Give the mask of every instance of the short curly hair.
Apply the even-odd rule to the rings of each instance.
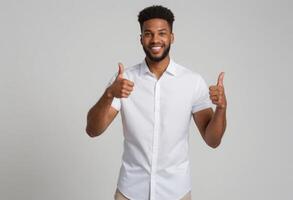
[[[150,19],[157,18],[163,19],[167,21],[170,27],[171,32],[172,32],[174,19],[174,15],[171,10],[167,8],[160,5],[152,5],[154,6],[147,7],[140,11],[138,15],[138,20],[140,24],[141,31],[142,31],[142,27],[144,22]]]

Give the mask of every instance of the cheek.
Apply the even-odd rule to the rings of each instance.
[[[171,36],[169,37],[167,37],[163,39],[164,42],[170,44],[174,41],[173,40]]]
[[[169,38],[165,40],[164,41],[166,45],[170,45],[172,43],[172,39],[170,38]]]
[[[141,38],[141,44],[143,44],[143,45],[147,43],[147,40],[145,38]]]

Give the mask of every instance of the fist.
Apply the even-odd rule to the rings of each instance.
[[[124,67],[122,63],[118,63],[119,67],[118,74],[115,80],[112,84],[108,89],[108,96],[110,97],[123,98],[127,98],[131,93],[133,91],[134,83],[131,81],[123,78]]]
[[[224,72],[221,72],[218,78],[217,85],[210,86],[209,89],[210,98],[213,104],[214,104],[218,107],[216,108],[226,108],[227,106],[226,96],[225,95],[223,81],[224,76]]]

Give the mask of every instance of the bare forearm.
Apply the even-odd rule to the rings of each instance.
[[[208,145],[214,148],[215,148],[220,144],[221,140],[226,128],[226,108],[216,108],[216,109],[206,129],[205,136],[205,140]]]
[[[89,111],[87,117],[87,123],[86,132],[87,132],[89,136],[94,137],[99,135],[102,134],[109,125],[113,120],[118,113],[119,112],[115,109],[110,107],[114,98],[128,98],[132,91],[134,86],[133,82],[124,78],[123,77],[124,68],[122,64],[123,63],[119,63],[119,70],[115,80],[113,80],[112,84],[108,87],[102,96],[99,100]]]
[[[89,135],[93,137],[96,136],[100,135],[107,127],[107,119],[110,107],[113,100],[113,96],[109,95],[108,90],[109,89],[107,89],[99,100],[89,111],[87,117],[87,125],[86,130]]]

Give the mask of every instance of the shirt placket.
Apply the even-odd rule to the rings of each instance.
[[[154,107],[154,124],[153,141],[152,156],[151,175],[151,181],[150,196],[150,200],[155,200],[156,179],[157,160],[158,154],[158,146],[160,122],[160,81],[156,81],[154,94],[154,102],[155,100]]]

